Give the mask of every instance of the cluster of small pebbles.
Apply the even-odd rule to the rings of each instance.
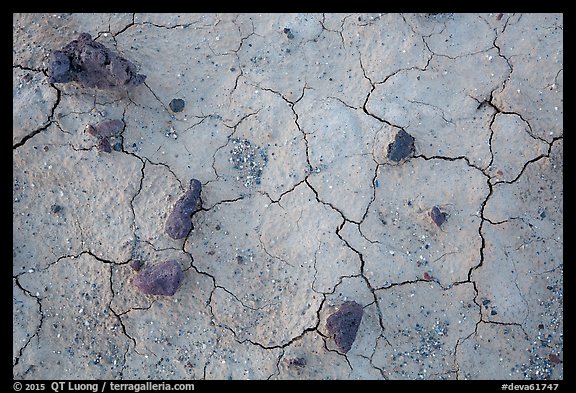
[[[261,180],[261,174],[268,160],[267,155],[265,150],[254,145],[249,140],[236,138],[231,140],[232,148],[230,151],[230,155],[229,162],[234,166],[232,167],[240,172],[236,178],[238,181],[242,181],[244,186],[248,188],[256,184],[260,184]]]

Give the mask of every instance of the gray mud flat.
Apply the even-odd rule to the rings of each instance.
[[[516,380],[563,379],[563,14],[66,14],[13,14],[13,378],[18,379],[310,379],[491,379]],[[333,316],[343,304],[353,301],[363,308],[337,324]],[[155,276],[149,273],[166,261],[174,261]]]

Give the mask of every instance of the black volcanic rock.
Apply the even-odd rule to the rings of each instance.
[[[170,109],[174,112],[180,112],[184,109],[185,105],[185,101],[183,99],[175,98],[171,100],[171,101],[169,104]]]
[[[414,153],[415,150],[414,143],[415,138],[402,129],[396,134],[394,142],[388,145],[388,158],[393,161],[398,162],[404,158]]]

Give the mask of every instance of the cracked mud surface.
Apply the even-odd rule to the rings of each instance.
[[[17,14],[13,15],[13,377],[20,379],[363,379],[563,379],[563,16],[557,14],[428,14],[154,14]],[[84,89],[72,84],[47,83],[48,51],[60,48],[83,32],[124,56],[148,76],[144,84],[127,92]],[[171,259],[179,262],[185,275],[174,297],[143,295],[130,283],[135,274],[129,263],[138,259],[149,267]],[[164,231],[165,220],[192,177],[200,180],[202,208],[192,216],[193,229],[185,239],[173,240]],[[365,312],[352,348],[344,355],[329,337],[325,320],[348,299],[361,303]],[[123,120],[125,127],[113,142],[112,153],[102,153],[84,127],[109,119]],[[388,146],[401,128],[414,137],[415,153],[397,163],[387,158]],[[441,227],[433,222],[429,213],[435,206],[447,216]],[[175,98],[186,100],[184,110],[174,114],[168,104]]]

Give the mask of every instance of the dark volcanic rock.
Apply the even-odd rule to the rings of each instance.
[[[178,262],[174,260],[170,260],[161,264],[143,269],[133,278],[133,283],[142,293],[150,295],[163,295],[170,296],[174,295],[180,284],[183,278],[183,272]]]
[[[133,87],[142,84],[146,78],[145,74],[137,74],[135,65],[107,48],[102,44],[94,41],[89,33],[82,33],[77,40],[73,40],[60,50],[52,51],[49,60],[48,74],[50,83],[65,83],[76,81],[83,87],[105,89],[120,87]]]
[[[124,127],[124,122],[121,120],[106,120],[94,125],[88,125],[85,131],[96,137],[100,138],[104,138],[118,135],[122,131]]]
[[[131,268],[136,271],[138,271],[143,267],[144,263],[143,261],[138,259],[135,259],[130,262],[130,264]]]
[[[292,32],[290,28],[284,28],[283,31],[287,36],[288,39],[292,39],[294,38],[294,34]]]
[[[328,317],[326,327],[330,336],[333,337],[335,344],[342,353],[347,353],[351,348],[356,337],[363,314],[363,307],[359,304],[353,301],[348,301],[343,303],[337,311]]]
[[[388,149],[387,153],[390,160],[398,162],[404,158],[414,153],[415,150],[414,143],[415,138],[402,129],[396,134],[394,142],[388,145]]]
[[[191,218],[193,213],[195,213],[200,207],[201,182],[195,179],[191,179],[190,188],[176,203],[166,222],[165,229],[168,235],[175,240],[186,237],[189,232],[193,228]]]
[[[440,211],[440,209],[436,206],[435,206],[429,212],[430,216],[434,222],[438,227],[441,227],[442,225],[446,220],[446,213]]]
[[[306,359],[302,357],[298,357],[300,358],[291,358],[287,360],[288,364],[288,366],[302,368],[306,366]]]
[[[124,122],[121,120],[106,120],[94,125],[88,125],[86,128],[86,132],[95,137],[98,138],[97,148],[99,152],[104,152],[111,153],[113,148],[111,144],[110,138],[114,137],[121,133],[124,128]],[[121,150],[121,144],[117,143],[114,146],[114,150],[119,151]]]
[[[170,109],[174,112],[180,112],[184,109],[185,105],[185,101],[182,99],[176,98],[172,100],[171,101],[169,104]]]
[[[100,153],[101,152],[111,153],[112,149],[112,147],[109,140],[106,138],[102,138],[98,140],[97,149]]]

